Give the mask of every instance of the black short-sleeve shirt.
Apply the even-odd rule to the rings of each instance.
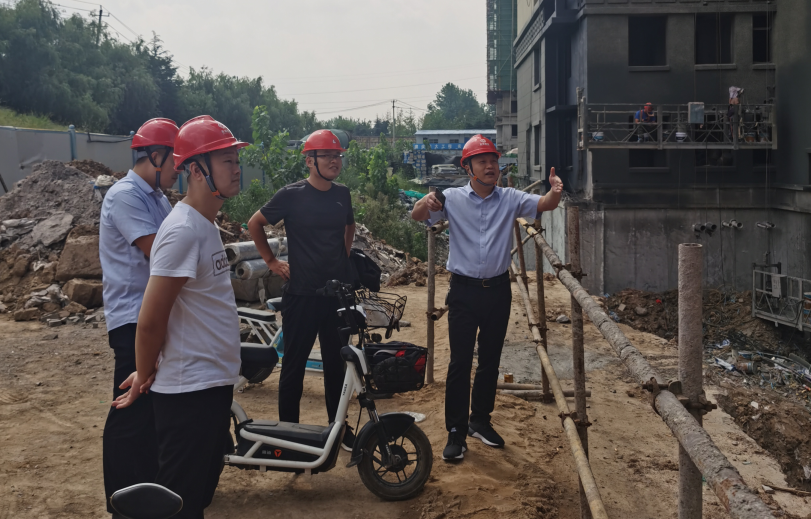
[[[290,280],[286,287],[287,292],[298,295],[315,295],[316,290],[325,286],[328,280],[337,279],[345,283],[351,282],[352,276],[344,240],[345,226],[355,223],[349,188],[334,182],[328,191],[319,191],[305,179],[281,188],[260,211],[267,221],[273,225],[284,219],[288,245],[288,258],[290,269]]]

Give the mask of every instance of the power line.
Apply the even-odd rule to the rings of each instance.
[[[393,89],[429,85],[434,85],[438,82],[433,80],[433,82],[417,84],[403,85],[365,89],[350,90],[326,92],[312,92],[306,93],[286,94],[287,98],[298,95],[324,95],[340,93],[346,93],[368,91],[372,91]],[[472,79],[480,79],[482,76],[475,76],[471,77],[451,80],[447,82],[462,81]]]
[[[372,107],[377,106],[388,103],[388,100],[373,104],[362,106],[350,108],[341,109],[327,112],[319,112],[318,111],[319,115],[323,115],[342,112],[349,111],[357,110]]]
[[[73,7],[55,3],[51,3],[51,5],[79,11],[90,12],[95,12],[97,11],[86,9]]]
[[[299,76],[287,78],[274,78],[274,81],[301,80],[302,81],[291,81],[291,83],[312,82],[313,79],[336,79],[343,78],[350,79],[380,77],[393,77],[406,75],[410,75],[421,72],[426,72],[440,70],[450,70],[462,68],[468,68],[474,64],[470,64],[468,65],[462,65],[451,67],[442,67],[418,69],[394,73],[381,73],[359,74],[340,75],[328,76]]]
[[[134,35],[138,38],[142,37],[140,36],[142,35],[138,34],[130,28],[123,22],[108,10],[108,14],[116,20],[123,26],[127,29]]]
[[[111,30],[117,34],[122,38],[126,40],[130,43],[134,43],[131,40],[122,34],[112,26],[109,23],[105,22],[105,27]]]

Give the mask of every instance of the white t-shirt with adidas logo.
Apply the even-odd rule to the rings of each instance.
[[[152,390],[158,393],[184,393],[237,383],[240,369],[240,342],[237,309],[229,274],[230,268],[219,233],[214,224],[189,205],[180,201],[159,228],[151,251],[150,276],[188,277],[170,313],[166,338]]]

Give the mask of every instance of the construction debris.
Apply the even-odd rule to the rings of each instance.
[[[760,387],[737,386],[737,382],[723,375],[715,376],[713,380],[728,390],[725,394],[719,394],[716,398],[719,405],[725,412],[732,416],[743,431],[757,442],[760,447],[769,452],[776,458],[790,485],[806,492],[811,491],[811,444],[808,440],[808,432],[811,428],[811,415],[805,407],[790,401],[781,395]],[[751,405],[754,400],[759,403],[758,409]]]
[[[77,169],[94,178],[104,175],[105,176],[110,176],[116,179],[122,179],[126,174],[126,172],[121,172],[117,173],[112,171],[110,168],[103,164],[92,160],[75,160],[67,163],[66,165]]]
[[[74,224],[97,225],[100,213],[100,205],[93,196],[93,179],[81,171],[61,162],[48,160],[34,166],[32,173],[15,184],[14,188],[0,198],[0,212],[4,219],[33,219],[38,222],[59,213],[68,213],[74,217]]]

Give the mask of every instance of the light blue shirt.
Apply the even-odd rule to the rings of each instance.
[[[444,210],[437,212],[431,212],[427,223],[431,225],[443,219],[448,219],[450,241],[447,268],[452,273],[479,279],[489,279],[505,273],[509,267],[511,259],[510,253],[514,234],[514,222],[516,218],[535,218],[537,214],[537,206],[541,196],[509,188],[495,187],[492,193],[484,199],[477,195],[469,183],[463,187],[444,190],[445,200]]]
[[[99,252],[103,275],[103,294],[105,315],[108,331],[132,323],[137,323],[145,289],[149,278],[149,260],[134,243],[140,237],[156,234],[162,222],[173,209],[162,191],[156,190],[130,169],[127,175],[112,186],[107,193],[102,204],[99,233]]]

